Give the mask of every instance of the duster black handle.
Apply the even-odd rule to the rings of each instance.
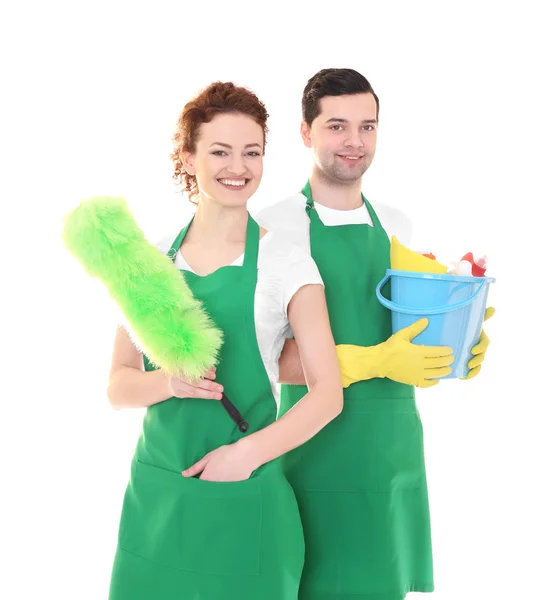
[[[232,419],[238,426],[239,430],[243,433],[247,432],[249,429],[249,424],[244,420],[239,411],[223,392],[221,401],[220,401],[224,408]]]

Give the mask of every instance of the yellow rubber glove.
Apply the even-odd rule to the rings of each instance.
[[[452,370],[449,366],[454,360],[452,348],[440,346],[426,346],[411,343],[411,340],[421,333],[428,325],[428,320],[424,318],[401,330],[382,343],[377,345],[368,347],[351,345],[336,345],[344,389],[355,382],[375,378],[388,378],[401,383],[425,388],[432,387],[440,382],[434,378],[442,377],[449,374]]]
[[[472,379],[478,375],[482,367],[486,352],[490,343],[490,340],[482,328],[478,344],[472,348],[471,353],[474,357],[469,362],[467,366],[470,370],[466,377],[460,379],[465,380]],[[488,307],[485,312],[484,321],[486,321],[495,314],[495,307]]]

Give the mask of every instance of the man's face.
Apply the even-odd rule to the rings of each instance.
[[[306,123],[302,122],[301,131],[305,145],[313,149],[316,164],[327,177],[338,184],[349,184],[359,180],[371,164],[375,153],[377,128],[377,108],[375,99],[371,93],[360,93],[362,94],[323,97],[320,101],[321,111],[309,129]]]

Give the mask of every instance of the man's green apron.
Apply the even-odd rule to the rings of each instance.
[[[125,494],[110,591],[110,600],[297,600],[304,555],[303,533],[294,494],[283,473],[280,459],[263,465],[246,482],[213,482],[181,476],[181,471],[222,445],[234,443],[244,435],[217,400],[174,397],[148,408],[132,464],[131,477]],[[249,434],[275,422],[277,408],[256,339],[254,307],[260,227],[249,217],[243,266],[226,266],[205,277],[186,271],[182,273],[194,296],[200,300],[224,335],[216,379],[250,426]],[[168,255],[174,259],[187,232],[187,226],[176,239]],[[152,370],[152,365],[145,359],[146,370]]]
[[[305,536],[306,556],[300,591],[299,600],[400,600],[409,591],[433,591],[433,581],[428,498],[425,472],[422,428],[414,397],[414,388],[388,379],[373,379],[353,384],[344,391],[344,408],[342,413],[311,440],[288,456],[287,476],[294,489],[299,504]],[[364,224],[324,227],[314,207],[308,182],[303,191],[307,199],[306,209],[310,219],[311,253],[323,278],[332,330],[336,344],[375,345],[385,341],[392,334],[390,313],[376,299],[375,288],[390,264],[390,242],[370,204],[363,198],[372,219],[373,227]],[[280,414],[286,412],[307,392],[307,387],[282,385]]]

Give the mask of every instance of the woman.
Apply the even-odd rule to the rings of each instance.
[[[298,511],[292,490],[283,476],[279,456],[306,442],[342,411],[342,384],[320,276],[311,257],[258,226],[247,211],[247,201],[259,187],[266,136],[267,110],[254,94],[233,84],[215,82],[185,106],[178,122],[173,156],[175,176],[198,206],[192,221],[162,248],[182,272],[186,282],[225,336],[219,363],[200,382],[173,378],[153,369],[122,328],[116,332],[108,394],[113,407],[148,407],[132,466],[131,478],[125,495],[110,593],[110,600],[296,600],[303,563],[304,545]],[[293,409],[276,421],[279,399],[277,388],[279,355],[290,326],[296,338],[310,391]],[[250,426],[248,434],[242,432],[219,403],[224,391]]]

